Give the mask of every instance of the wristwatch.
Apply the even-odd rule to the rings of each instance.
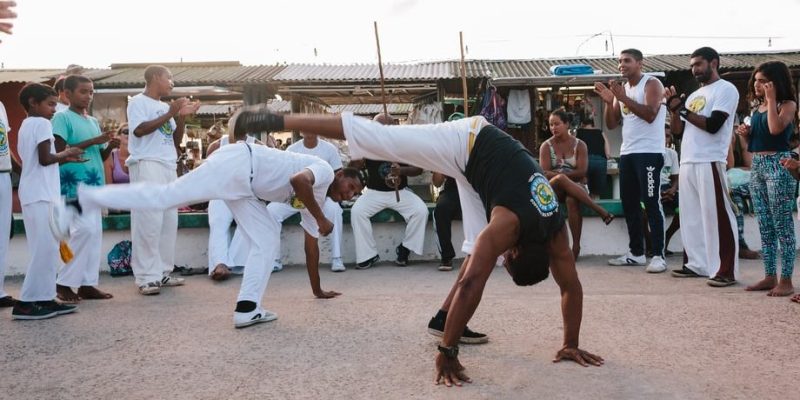
[[[688,115],[690,111],[687,108],[683,107],[678,111],[678,114],[685,119],[688,118]]]
[[[453,359],[457,358],[459,351],[459,346],[455,345],[449,347],[445,347],[438,344],[437,348],[439,352],[443,354],[446,358],[451,359]]]

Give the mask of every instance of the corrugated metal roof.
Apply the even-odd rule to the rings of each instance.
[[[193,65],[188,67],[174,66],[169,67],[173,75],[173,81],[176,86],[184,86],[214,84],[238,85],[245,84],[268,84],[275,75],[286,67],[284,66],[206,66]],[[119,68],[110,70],[110,75],[96,81],[96,87],[140,87],[145,85],[144,74],[145,67],[138,67],[134,68]]]
[[[53,76],[63,72],[63,70],[41,69],[2,69],[0,72],[0,83],[13,82],[20,82],[24,83],[29,82],[34,82],[41,83],[50,80]]]
[[[241,106],[240,104],[202,104],[196,113],[198,115],[227,115],[233,112]]]
[[[380,78],[377,64],[323,65],[306,64],[241,66],[236,62],[211,62],[206,63],[186,63],[164,64],[172,70],[175,86],[268,84],[273,82],[286,84],[306,82],[310,83],[377,82]],[[559,58],[516,60],[469,60],[465,62],[468,78],[537,78],[550,76],[549,68],[554,65],[579,63],[591,65],[595,69],[607,74],[617,72],[617,57],[568,57]],[[399,64],[385,64],[384,69],[385,80],[393,82],[422,82],[461,78],[459,61],[445,61]],[[96,88],[122,88],[143,87],[145,83],[143,76],[144,70],[148,64],[113,64],[111,69],[88,70],[85,74],[94,80]],[[750,69],[765,61],[772,60],[782,61],[791,67],[800,67],[800,51],[728,53],[721,55],[721,70],[733,70]],[[645,57],[645,72],[665,72],[688,71],[689,54],[668,55],[651,55]],[[61,74],[62,70],[33,69],[29,70],[0,70],[0,82],[17,81],[44,81]]]
[[[380,72],[377,64],[332,65],[290,64],[282,71],[278,73],[272,78],[276,81],[286,82],[309,81],[313,82],[374,81],[380,79]],[[407,64],[387,64],[383,66],[385,81],[433,81],[441,79],[449,79],[454,77],[449,62],[433,62],[431,63]]]
[[[334,113],[351,112],[357,115],[371,115],[381,113],[383,113],[383,104],[345,104],[343,105],[334,105],[328,108],[329,112]],[[411,110],[414,104],[406,103],[402,103],[398,104],[387,104],[387,109],[390,114],[408,114]]]

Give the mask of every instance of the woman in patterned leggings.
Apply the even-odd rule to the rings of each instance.
[[[781,62],[771,61],[759,65],[752,74],[749,85],[749,97],[756,105],[752,112],[750,126],[742,123],[736,132],[748,141],[748,150],[753,153],[753,159],[750,189],[761,235],[762,249],[765,267],[765,278],[753,285],[746,287],[748,291],[768,291],[768,296],[789,296],[794,290],[791,280],[795,255],[795,242],[794,223],[792,217],[792,207],[796,184],[790,173],[781,165],[792,156],[789,146],[789,140],[793,132],[797,109],[795,92],[787,66]],[[777,279],[776,265],[779,248],[781,257],[781,278]]]

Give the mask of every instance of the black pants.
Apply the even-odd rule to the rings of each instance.
[[[451,224],[454,219],[461,219],[461,212],[460,199],[457,190],[447,190],[440,193],[436,206],[433,213],[434,224],[438,239],[440,255],[443,260],[453,259],[455,256],[455,251],[452,244]]]
[[[654,256],[664,256],[664,215],[660,200],[660,175],[664,162],[663,153],[636,153],[621,156],[619,162],[620,188],[620,195],[629,235],[629,250],[635,256],[640,256],[644,254],[644,236],[642,220],[641,204],[643,203],[647,214]]]

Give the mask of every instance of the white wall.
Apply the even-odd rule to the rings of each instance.
[[[628,241],[624,218],[618,216],[610,226],[605,226],[599,217],[586,217],[584,221],[582,237],[582,255],[616,255],[626,253]],[[179,229],[175,264],[195,267],[207,265],[208,228]],[[374,232],[381,259],[391,261],[395,259],[394,249],[402,240],[405,223],[379,223],[374,225]],[[298,225],[284,226],[281,238],[282,259],[285,265],[301,265],[305,263],[302,228]],[[11,241],[6,272],[7,276],[23,274],[29,259],[25,235],[16,235]],[[423,256],[412,254],[409,260],[439,260],[436,239],[432,224],[428,222]],[[355,253],[351,226],[346,225],[343,232],[342,251],[343,260],[348,264],[355,263]],[[751,249],[760,250],[760,240],[757,223],[753,217],[745,216],[745,237]],[[103,250],[106,255],[116,242],[130,238],[130,231],[106,231],[103,240]],[[458,257],[463,257],[460,248],[464,237],[460,221],[453,221],[453,241]],[[330,263],[329,239],[323,238],[321,242],[321,264]],[[680,230],[673,238],[669,248],[674,251],[682,251]],[[104,255],[100,269],[107,272],[108,266]],[[796,233],[800,238],[800,229],[796,226]]]

